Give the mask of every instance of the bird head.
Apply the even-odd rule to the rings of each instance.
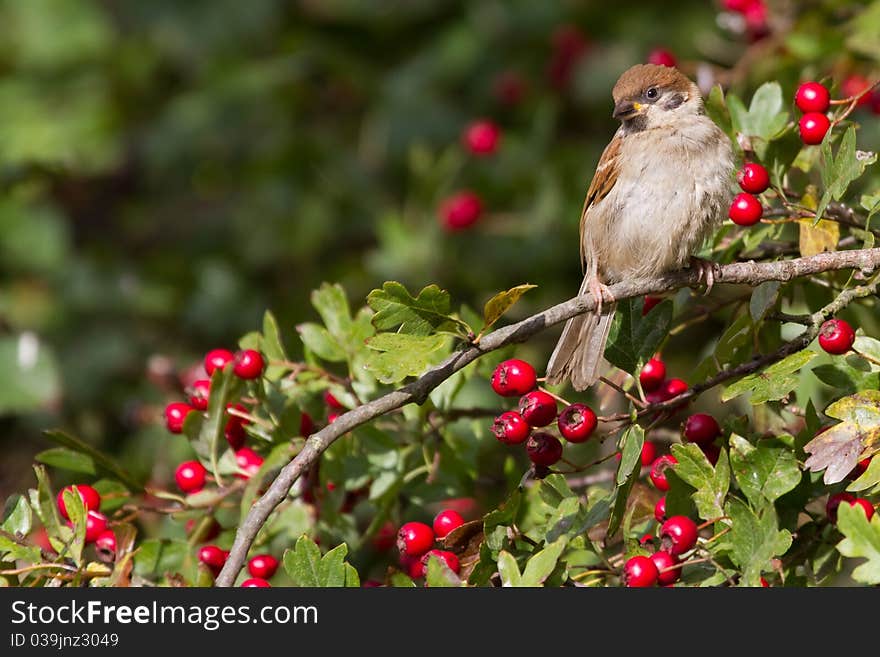
[[[634,131],[674,124],[687,114],[700,114],[704,112],[702,99],[697,85],[675,68],[650,64],[640,64],[632,67],[622,74],[613,88],[614,109],[613,117],[622,121],[624,129]]]

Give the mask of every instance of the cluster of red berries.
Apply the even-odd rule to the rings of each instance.
[[[666,379],[667,372],[665,364],[661,359],[654,357],[645,364],[639,374],[639,379],[642,389],[646,394],[646,401],[653,404],[670,400],[687,391],[689,386],[685,381],[679,378]]]
[[[623,584],[628,587],[650,587],[655,585],[670,586],[680,579],[682,566],[688,557],[681,558],[696,547],[699,529],[693,519],[680,515],[657,521],[662,523],[659,530],[659,547],[649,556],[641,555],[633,556],[625,562],[622,575]],[[647,533],[640,542],[644,548],[655,548],[655,537]]]
[[[267,588],[271,586],[268,580],[275,574],[279,566],[279,560],[270,554],[259,554],[252,557],[248,562],[248,570],[251,577],[242,582],[241,587],[248,588]],[[207,567],[214,577],[220,573],[229,556],[229,551],[212,544],[201,547],[197,554],[198,560]]]
[[[233,373],[242,380],[255,380],[261,376],[265,366],[264,358],[260,352],[252,349],[245,349],[234,353],[225,349],[213,349],[204,357],[204,370],[208,378],[198,379],[189,387],[188,402],[171,402],[166,407],[164,413],[166,427],[172,433],[181,435],[186,417],[192,412],[204,412],[208,410],[210,393],[210,378],[216,370],[221,370],[231,363]],[[246,479],[256,473],[262,465],[263,459],[258,453],[244,445],[246,438],[245,427],[249,421],[239,414],[248,412],[242,403],[227,404],[228,417],[224,430],[225,439],[236,456],[236,461],[240,471],[236,476]],[[206,483],[207,471],[200,462],[194,460],[182,463],[176,468],[175,479],[181,491],[188,494],[200,491]]]
[[[439,213],[444,228],[451,231],[457,231],[467,229],[478,221],[483,212],[483,202],[480,196],[472,190],[461,190],[441,202]],[[472,122],[463,131],[461,139],[464,146],[470,154],[479,157],[489,157],[497,151],[501,138],[501,131],[498,125],[489,119],[480,119]]]
[[[809,81],[800,85],[795,95],[795,105],[804,113],[799,122],[799,130],[802,141],[806,144],[811,145],[821,144],[831,125],[826,113],[830,105],[830,94],[827,88],[818,82]]]
[[[413,521],[402,524],[397,533],[397,545],[400,555],[400,563],[411,578],[418,579],[425,575],[429,558],[433,556],[441,559],[451,571],[458,575],[461,568],[459,559],[455,553],[434,547],[436,540],[444,538],[451,532],[465,523],[464,519],[459,513],[451,509],[446,509],[439,512],[435,517],[431,526],[421,522]]]
[[[751,40],[757,40],[769,34],[768,13],[767,7],[764,0],[723,0],[723,8],[739,17],[742,25],[740,29],[746,33]]]
[[[93,487],[87,484],[74,484],[63,488],[58,494],[56,500],[58,511],[72,529],[73,524],[69,517],[64,498],[64,491],[73,491],[77,493],[82,501],[86,512],[85,543],[95,543],[97,549],[102,553],[112,558],[116,551],[116,538],[114,532],[108,528],[109,524],[107,517],[99,512],[102,500],[98,491]]]
[[[492,429],[498,441],[510,445],[525,443],[525,448],[529,458],[536,466],[549,467],[562,459],[563,443],[554,435],[546,431],[533,432],[533,429],[547,427],[555,421],[560,435],[570,443],[582,443],[589,439],[598,424],[597,415],[586,405],[581,403],[570,404],[559,413],[556,398],[543,390],[536,389],[537,377],[534,368],[527,362],[512,358],[498,365],[491,378],[491,387],[501,397],[520,397],[518,410],[505,412],[495,418]]]
[[[818,338],[819,345],[826,352],[833,355],[841,355],[847,353],[853,345],[856,337],[855,332],[850,324],[844,320],[838,319],[829,319],[821,325]]]
[[[735,223],[742,226],[750,226],[756,224],[761,218],[763,214],[763,208],[756,195],[763,193],[770,185],[769,175],[765,167],[757,163],[746,163],[737,174],[737,180],[742,190],[734,199],[729,210],[729,218]]]

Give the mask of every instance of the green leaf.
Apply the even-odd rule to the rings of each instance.
[[[23,333],[15,337],[8,336],[0,337],[0,415],[30,412],[39,409],[58,397],[61,392],[59,369],[52,349],[32,333]]]
[[[806,467],[813,472],[825,470],[823,479],[826,484],[839,483],[852,471],[864,451],[875,447],[880,441],[880,390],[865,390],[836,401],[825,409],[826,416],[842,421],[818,435],[805,445],[804,449],[810,456],[805,463]]]
[[[876,339],[866,336],[857,336],[853,344],[853,350],[870,358],[877,362],[880,362],[880,342]]]
[[[192,553],[191,546],[185,541],[174,539],[148,539],[141,542],[134,554],[134,571],[137,575],[147,578],[164,575],[166,573],[180,573]]]
[[[565,538],[560,539],[548,545],[531,557],[528,561],[522,575],[519,586],[530,587],[540,587],[553,571],[558,561],[567,542]]]
[[[765,157],[767,144],[782,133],[788,123],[788,113],[784,108],[785,104],[783,98],[782,89],[779,83],[774,81],[765,83],[757,89],[752,98],[748,111],[737,97],[732,94],[728,95],[728,104],[734,129],[739,132],[752,138],[752,146],[761,158]]]
[[[720,85],[716,84],[711,89],[706,99],[705,104],[706,111],[708,115],[725,133],[731,139],[735,139],[730,113],[725,102],[724,93]]]
[[[435,555],[431,555],[428,559],[426,571],[426,583],[429,588],[441,588],[460,587],[462,583],[459,577],[448,567],[444,561]]]
[[[285,465],[293,458],[295,449],[291,442],[275,445],[266,457],[258,470],[249,478],[242,495],[240,506],[240,523],[242,523],[258,496],[267,474],[273,470],[279,469]]]
[[[334,362],[339,362],[347,360],[347,356],[345,352],[336,340],[329,332],[326,328],[315,323],[303,323],[296,326],[300,338],[306,348],[323,360]]]
[[[379,331],[388,331],[395,330],[400,333],[424,336],[440,331],[453,331],[457,328],[464,329],[466,334],[470,329],[464,323],[450,315],[450,294],[436,285],[430,285],[422,289],[417,297],[413,297],[401,283],[394,281],[384,282],[382,290],[375,289],[367,296],[367,303],[375,312],[372,319],[373,326]]]
[[[304,535],[297,540],[294,549],[285,550],[282,561],[285,571],[293,581],[295,586],[304,587],[320,587],[319,568],[321,557],[320,548],[308,536]]]
[[[399,333],[379,333],[367,341],[367,345],[372,351],[365,362],[365,368],[374,374],[379,381],[387,384],[399,382],[409,376],[420,376],[433,364],[437,363],[446,353],[445,348],[450,340],[445,335],[419,335]]]
[[[22,560],[29,564],[35,564],[42,562],[42,555],[39,547],[21,544],[1,534],[0,535],[0,561]]]
[[[399,572],[395,572],[390,577],[390,585],[395,588],[415,588],[416,586],[415,582],[406,574]]]
[[[832,155],[830,141],[826,138],[820,147],[822,165],[820,169],[825,190],[817,208],[816,215],[820,220],[832,200],[841,200],[851,183],[862,175],[867,167],[877,161],[877,155],[871,152],[857,151],[856,142],[855,127],[851,125],[845,133],[838,148],[836,156]]]
[[[280,331],[277,320],[271,311],[266,310],[263,317],[263,327],[259,343],[259,349],[266,357],[269,362],[274,361],[287,361],[288,357],[282,343]],[[269,364],[266,369],[264,375],[269,381],[277,381],[287,369],[284,365],[273,365]]]
[[[348,553],[348,548],[346,544],[342,543],[327,552],[323,557],[318,565],[318,579],[321,586],[328,587],[344,587],[346,577],[345,562],[345,558]]]
[[[34,457],[37,461],[56,468],[87,474],[94,476],[98,473],[96,465],[91,457],[85,454],[63,447],[57,447],[42,451]]]
[[[622,436],[618,446],[622,456],[615,477],[615,483],[614,500],[609,520],[607,533],[609,536],[615,533],[618,529],[625,513],[629,494],[639,474],[641,463],[639,458],[644,441],[644,431],[641,426],[634,424],[629,427]],[[634,453],[638,458],[633,458]]]
[[[343,543],[336,546],[322,557],[319,546],[306,535],[302,535],[297,541],[293,550],[287,549],[283,556],[283,567],[296,586],[303,587],[344,587],[357,578],[357,572],[351,573],[352,567],[344,561],[349,551],[347,545]]]
[[[833,388],[835,395],[849,395],[866,388],[877,388],[880,383],[880,373],[862,371],[850,366],[844,362],[838,360],[833,364],[819,365],[810,371],[823,383]]]
[[[81,566],[83,562],[82,555],[85,544],[86,525],[87,523],[86,516],[87,512],[83,501],[79,494],[73,490],[69,489],[64,489],[62,493],[65,507],[73,530],[73,536],[71,541],[67,545],[71,557],[77,566]]]
[[[880,483],[880,458],[872,458],[869,463],[868,467],[862,475],[860,476],[847,487],[847,491],[856,492],[866,490]]]
[[[880,60],[880,2],[866,3],[864,10],[855,12],[852,19],[842,27],[842,32],[847,35],[845,43],[847,49],[872,59],[876,62]]]
[[[350,309],[345,292],[341,285],[324,283],[318,290],[314,290],[311,295],[311,302],[321,317],[329,333],[342,344],[350,333],[352,322]]]
[[[184,432],[190,439],[193,448],[202,460],[210,464],[210,470],[219,485],[223,484],[219,462],[220,453],[226,449],[225,426],[229,419],[226,408],[227,404],[231,402],[240,385],[238,378],[233,376],[232,367],[229,363],[225,368],[215,370],[211,378],[209,402],[207,417],[203,422],[200,412],[190,412],[184,423]]]
[[[755,587],[760,585],[761,573],[771,569],[771,559],[785,554],[791,545],[793,539],[788,531],[779,529],[775,508],[769,503],[754,511],[743,502],[736,498],[731,498],[726,505],[726,511],[731,520],[731,527],[729,543],[731,547],[731,558],[742,570],[741,585]]]
[[[522,577],[518,565],[513,555],[506,551],[502,550],[498,555],[497,564],[499,573],[503,587],[518,587],[522,586]]]
[[[875,514],[869,522],[863,509],[847,504],[841,504],[838,508],[838,515],[837,528],[845,537],[837,546],[838,552],[847,557],[863,557],[868,560],[854,569],[851,575],[855,580],[870,585],[880,584],[880,515]]]
[[[752,320],[756,322],[760,321],[766,314],[771,309],[775,306],[778,296],[781,283],[777,281],[766,281],[753,289],[749,304],[750,315]]]
[[[523,284],[504,291],[500,292],[495,295],[485,304],[483,313],[484,317],[484,323],[480,332],[482,333],[495,324],[526,292],[537,287],[536,285],[528,284]]]
[[[345,587],[350,588],[360,588],[360,580],[358,572],[351,564],[346,562],[344,565],[345,571]]]
[[[777,136],[767,145],[762,158],[770,175],[771,183],[776,187],[783,187],[785,178],[804,146],[796,129],[787,129],[782,134]]]
[[[739,435],[733,434],[729,438],[730,452],[730,463],[738,485],[753,506],[759,506],[766,501],[773,502],[786,493],[794,489],[801,480],[801,473],[794,454],[790,449],[782,445],[776,446],[763,441],[756,447]]]
[[[10,534],[20,537],[25,537],[30,533],[32,526],[32,510],[25,497],[17,494],[12,494],[6,501],[4,508],[2,524],[0,522],[0,529]]]
[[[800,369],[816,356],[815,352],[808,350],[803,350],[785,358],[762,371],[744,377],[729,386],[723,391],[721,399],[725,402],[743,394],[750,393],[750,404],[755,405],[762,404],[766,402],[781,399],[790,393],[798,384],[798,379],[793,373]]]
[[[612,323],[604,356],[610,363],[630,373],[635,373],[642,364],[652,357],[669,331],[672,319],[673,308],[671,303],[661,303],[646,316],[642,315],[643,299],[627,299],[619,302]]]
[[[56,497],[52,489],[45,466],[33,466],[37,481],[37,488],[29,490],[29,500],[33,510],[37,514],[50,536],[57,535],[62,524],[57,508]]]
[[[678,460],[673,469],[677,476],[696,490],[691,496],[697,508],[698,514],[705,520],[710,520],[724,516],[724,502],[729,489],[730,475],[727,453],[722,448],[717,463],[713,468],[702,451],[695,443],[673,444],[671,450],[674,457]]]
[[[142,491],[143,487],[134,476],[129,473],[111,458],[78,438],[61,430],[45,430],[44,435],[49,439],[64,447],[89,457],[98,469],[123,482],[132,489]]]

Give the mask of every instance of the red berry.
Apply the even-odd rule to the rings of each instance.
[[[563,437],[570,442],[577,443],[585,442],[589,438],[596,428],[598,422],[596,414],[586,405],[579,403],[575,403],[566,407],[559,415],[557,422],[558,429]]]
[[[643,305],[642,312],[642,316],[646,315],[657,305],[664,299],[657,296],[645,295]]]
[[[845,78],[841,84],[841,92],[847,98],[851,98],[859,95],[872,85],[870,81],[862,75],[854,74]],[[870,104],[871,100],[871,93],[862,94],[856,104],[858,106],[864,106]]]
[[[656,48],[650,52],[646,61],[650,64],[660,65],[673,68],[677,66],[677,60],[673,53],[666,49],[662,48]]]
[[[207,566],[215,575],[220,572],[226,561],[229,555],[228,551],[222,549],[215,545],[206,545],[198,550],[198,557],[199,561]]]
[[[457,512],[447,508],[436,515],[433,522],[433,530],[436,538],[444,538],[452,531],[464,524],[464,518]]]
[[[468,150],[473,154],[483,156],[493,154],[497,149],[500,138],[500,129],[496,124],[488,120],[479,120],[470,124],[465,130],[462,137],[464,143]]]
[[[586,39],[578,27],[571,25],[563,25],[556,29],[552,35],[553,53],[547,69],[547,73],[553,86],[558,90],[563,90],[568,86],[577,64],[589,47]]]
[[[240,587],[245,588],[271,588],[271,584],[264,579],[256,577],[243,581]]]
[[[243,425],[239,418],[235,417],[231,417],[227,422],[224,429],[224,434],[228,444],[233,451],[240,449],[244,444],[246,440],[246,433]]]
[[[236,457],[236,462],[238,469],[245,472],[234,475],[238,478],[243,479],[248,479],[258,472],[264,461],[263,457],[248,447],[244,447],[235,451]]]
[[[770,586],[768,581],[763,577],[761,577],[760,580],[761,587],[768,587]]]
[[[491,377],[491,385],[496,394],[505,397],[521,396],[534,389],[537,382],[537,376],[533,367],[525,361],[517,359],[510,359],[498,364]]]
[[[247,380],[255,379],[260,377],[264,368],[265,364],[264,358],[260,352],[252,349],[246,349],[237,352],[234,357],[233,373],[239,378]]]
[[[183,431],[183,425],[188,414],[195,409],[188,404],[183,402],[172,402],[167,405],[164,412],[167,430],[172,433],[180,435]]]
[[[210,380],[206,379],[201,379],[194,382],[191,387],[191,392],[189,398],[190,405],[195,409],[201,411],[205,411],[208,409],[210,388]]]
[[[299,431],[301,436],[306,437],[311,435],[314,430],[314,423],[310,415],[306,412],[302,412],[301,415]]]
[[[639,380],[644,391],[649,392],[655,391],[661,386],[665,379],[666,375],[666,368],[664,362],[655,357],[649,360],[643,367],[639,375]]]
[[[697,413],[687,418],[684,429],[684,437],[686,441],[700,445],[711,443],[721,433],[721,429],[718,423],[713,416],[703,413]]]
[[[106,529],[95,538],[95,546],[99,553],[108,560],[112,560],[116,554],[117,544],[115,533],[111,529]]]
[[[249,560],[248,565],[248,571],[252,576],[266,580],[270,579],[274,575],[278,568],[279,562],[276,558],[269,554],[256,555]]]
[[[401,555],[413,557],[419,557],[432,548],[435,538],[432,528],[425,524],[420,522],[408,522],[400,527],[397,536],[397,545]]]
[[[427,571],[429,557],[434,556],[442,560],[450,570],[457,574],[460,572],[460,562],[457,556],[452,552],[436,549],[432,549],[421,557],[421,562],[425,571]]]
[[[562,455],[563,449],[561,442],[551,434],[540,432],[532,435],[526,443],[526,451],[530,460],[536,465],[543,466],[549,466],[558,462]]]
[[[519,444],[525,442],[528,438],[531,432],[531,428],[517,411],[506,411],[496,418],[493,424],[492,430],[498,440],[503,443],[508,444]]]
[[[729,209],[729,217],[735,224],[743,226],[750,226],[756,224],[761,218],[763,214],[763,208],[757,198],[748,193],[742,192],[735,197]]]
[[[400,563],[411,579],[417,579],[425,576],[425,566],[421,559],[421,556],[417,556],[401,555]]]
[[[688,384],[683,380],[678,378],[674,378],[667,381],[662,389],[664,397],[664,401],[672,399],[682,394],[688,390]]]
[[[799,122],[799,130],[802,141],[808,145],[815,145],[820,144],[823,140],[830,127],[830,121],[825,114],[817,112],[810,112],[802,116]]]
[[[385,586],[379,580],[369,579],[364,581],[361,585],[362,588],[376,588]]]
[[[556,419],[557,413],[557,402],[551,395],[541,390],[534,390],[521,397],[519,404],[519,411],[524,420],[532,427],[543,427],[549,425]]]
[[[656,459],[652,465],[649,476],[652,482],[657,489],[661,491],[669,491],[669,484],[666,475],[666,469],[673,466],[677,463],[677,459],[671,455],[665,455]]]
[[[765,167],[757,163],[746,163],[737,175],[737,180],[742,190],[752,194],[759,194],[765,191],[770,185],[769,175]]]
[[[826,514],[829,520],[835,525],[837,521],[837,510],[842,502],[852,503],[856,500],[855,496],[846,492],[841,492],[830,495],[826,503]]]
[[[99,511],[101,504],[101,497],[97,490],[91,486],[86,484],[77,484],[64,487],[58,494],[56,500],[58,509],[60,513],[65,519],[69,519],[69,517],[63,497],[64,491],[71,490],[76,490],[80,497],[86,510],[90,510]]]
[[[203,465],[197,460],[183,462],[177,466],[175,473],[175,479],[178,486],[183,493],[193,493],[201,490],[205,484],[207,471]]]
[[[644,546],[649,544],[653,546],[654,539],[655,537],[650,533],[645,533],[639,540],[639,544]]]
[[[659,576],[658,570],[654,562],[648,557],[639,555],[631,558],[625,563],[623,575],[622,579],[626,587],[650,587],[656,584]]]
[[[697,537],[697,526],[695,522],[686,516],[677,515],[668,519],[662,524],[660,532],[661,539],[665,549],[667,543],[670,554],[676,556],[684,553],[691,549],[696,545]]]
[[[397,533],[395,525],[390,521],[386,521],[379,529],[372,539],[372,545],[376,551],[384,552],[392,548],[395,544]]]
[[[324,401],[328,408],[335,410],[344,410],[345,407],[341,404],[338,400],[329,390],[324,390],[323,397]]]
[[[725,9],[739,13],[744,13],[752,5],[757,1],[760,2],[760,0],[724,0],[722,4]]]
[[[644,467],[651,465],[656,458],[657,450],[656,444],[651,441],[644,441],[641,452],[641,465]]]
[[[820,328],[818,341],[823,350],[832,355],[840,355],[849,351],[855,340],[855,333],[850,324],[844,320],[838,319],[830,319],[823,323]]]
[[[859,478],[867,470],[871,463],[872,457],[868,457],[859,461],[858,462],[851,473],[847,476],[853,480]]]
[[[470,191],[461,191],[443,201],[440,207],[440,215],[444,227],[448,230],[453,231],[466,229],[475,223],[482,213],[482,201],[478,195]]]
[[[880,89],[876,89],[870,96],[871,109],[872,113],[876,115],[880,114]]]
[[[828,110],[830,103],[830,94],[827,88],[818,82],[810,81],[801,84],[798,88],[795,97],[795,102],[797,106],[802,112],[807,113],[814,112],[823,113]]]
[[[654,516],[657,522],[664,522],[666,518],[666,497],[664,496],[659,499],[655,505],[654,510]]]
[[[233,361],[234,357],[233,353],[225,349],[214,349],[207,353],[204,360],[204,367],[207,374],[210,378],[216,369],[222,369],[230,362]]]
[[[870,501],[864,498],[857,498],[849,502],[850,506],[855,507],[861,507],[865,513],[868,521],[870,521],[874,514],[875,510],[873,506]]]
[[[698,445],[709,463],[713,465],[713,466],[717,464],[718,459],[720,456],[720,447],[711,443],[709,444]]]
[[[106,516],[96,511],[89,510],[86,517],[85,543],[92,543],[107,529],[108,523]]]
[[[680,578],[681,568],[673,567],[678,565],[679,561],[676,557],[668,552],[662,550],[653,553],[650,557],[658,571],[658,583],[661,585],[667,585],[675,583]]]

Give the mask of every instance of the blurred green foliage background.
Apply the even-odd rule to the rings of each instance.
[[[39,437],[45,427],[61,426],[119,457],[142,477],[164,459],[169,437],[154,419],[181,386],[172,368],[186,369],[213,346],[233,346],[239,335],[258,327],[264,308],[278,315],[290,351],[298,353],[295,324],[315,319],[308,294],[323,281],[342,282],[355,306],[386,278],[400,280],[412,289],[436,281],[458,300],[478,309],[494,292],[525,282],[538,284],[513,313],[523,315],[574,295],[580,280],[576,238],[581,202],[599,154],[613,132],[610,90],[619,73],[661,45],[673,50],[685,72],[705,83],[720,80],[743,95],[766,79],[778,79],[790,91],[801,77],[876,70],[880,47],[880,2],[769,2],[774,33],[754,45],[719,18],[719,4],[708,1],[606,3],[553,0],[412,0],[401,2],[371,0],[0,0],[0,446],[0,498],[29,484],[32,455],[49,444]],[[487,211],[475,228],[447,234],[436,218],[441,199],[465,187],[481,194]],[[461,147],[460,132],[477,117],[491,117],[504,131],[500,151],[491,158],[474,159]],[[556,334],[525,347],[543,361]],[[859,139],[863,148],[879,142],[876,118]]]

